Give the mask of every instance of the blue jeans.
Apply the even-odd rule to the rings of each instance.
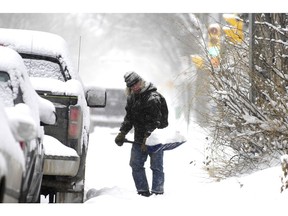
[[[148,154],[147,152],[142,152],[141,149],[141,145],[137,144],[133,144],[131,150],[130,165],[132,169],[132,174],[135,184],[137,191],[140,192],[150,191],[149,189],[149,185],[147,179],[144,165],[148,157],[149,154],[150,158],[150,168],[152,171],[152,188],[151,192],[158,193],[164,193],[164,182],[163,161],[163,151],[160,151],[156,153],[152,153]]]

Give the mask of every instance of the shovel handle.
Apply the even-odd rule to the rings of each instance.
[[[134,141],[131,141],[127,139],[124,139],[124,142],[128,143],[137,144],[142,144]]]

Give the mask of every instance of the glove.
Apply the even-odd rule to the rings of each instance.
[[[150,134],[151,133],[148,134],[147,132],[144,136],[143,143],[142,141],[141,148],[142,153],[143,152],[147,152],[147,150],[146,141]]]
[[[121,132],[116,136],[115,141],[115,142],[118,146],[122,146],[125,140],[125,134],[124,134]]]

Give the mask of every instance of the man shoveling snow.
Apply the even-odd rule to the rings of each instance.
[[[163,153],[166,146],[166,150],[174,148],[186,141],[184,140],[177,140],[175,143],[175,139],[165,140],[160,142],[158,133],[164,133],[168,124],[168,110],[165,99],[161,94],[157,92],[157,88],[151,83],[146,81],[135,72],[128,72],[123,76],[126,83],[127,101],[125,109],[126,109],[126,114],[120,128],[120,133],[115,137],[115,142],[118,146],[122,146],[124,142],[129,142],[126,138],[127,133],[134,127],[134,140],[132,146],[130,158],[130,165],[132,169],[132,175],[138,194],[144,196],[148,197],[152,194],[160,195],[164,193],[164,183],[163,160]],[[150,159],[150,165],[153,175],[151,193],[148,183],[144,166],[144,165],[149,155]]]

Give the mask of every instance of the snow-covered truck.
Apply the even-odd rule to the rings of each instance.
[[[45,134],[44,143],[45,153],[44,157],[43,178],[41,188],[41,194],[45,196],[49,196],[49,202],[58,203],[80,203],[84,201],[85,169],[89,139],[90,123],[90,111],[89,107],[105,107],[106,101],[106,93],[105,89],[90,86],[85,88],[77,71],[75,71],[71,61],[65,40],[61,37],[57,35],[45,32],[28,30],[10,29],[0,29],[0,44],[11,48],[17,51],[22,57],[27,68],[32,84],[40,96],[49,100],[56,106],[57,122],[55,125],[45,125]]]

